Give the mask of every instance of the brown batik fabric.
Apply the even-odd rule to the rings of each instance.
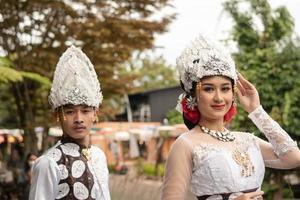
[[[61,174],[61,179],[59,183],[58,188],[59,189],[58,194],[56,198],[61,200],[66,199],[70,200],[77,199],[85,199],[90,200],[95,199],[94,190],[94,180],[93,175],[90,170],[87,163],[88,161],[86,157],[82,153],[82,148],[78,144],[62,140],[62,144],[59,145],[55,148],[62,152],[60,159],[57,161]]]

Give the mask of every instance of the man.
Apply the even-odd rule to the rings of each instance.
[[[89,132],[97,118],[98,108],[102,101],[102,95],[99,82],[93,66],[87,56],[78,48],[71,45],[61,57],[56,67],[52,86],[49,97],[49,101],[63,130],[63,136],[59,142],[40,157],[36,161],[33,167],[33,171],[32,182],[29,200],[84,199],[110,200],[108,184],[108,172],[106,158],[102,150],[90,144]]]

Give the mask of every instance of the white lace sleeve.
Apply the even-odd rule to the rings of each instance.
[[[297,150],[297,143],[291,139],[291,137],[281,128],[279,124],[272,119],[264,110],[261,105],[249,114],[248,116],[259,129],[260,131],[264,133],[268,140],[272,145],[274,149],[275,154],[278,156],[285,154],[287,152],[296,148]]]

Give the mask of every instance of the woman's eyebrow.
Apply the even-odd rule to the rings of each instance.
[[[216,84],[210,83],[203,83],[202,85],[214,86]],[[229,84],[231,83],[225,83],[221,84],[221,86],[231,85]]]

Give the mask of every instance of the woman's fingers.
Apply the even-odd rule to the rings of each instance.
[[[253,192],[245,194],[248,198],[253,199],[262,199],[262,195],[265,193],[262,191],[256,191],[254,192]]]
[[[245,91],[246,91],[242,84],[241,85],[240,81],[237,81],[237,83],[238,93],[239,91],[241,95],[244,96],[245,95]]]
[[[243,75],[239,73],[238,76],[238,83],[239,81],[241,85],[246,89],[251,89],[255,88],[253,84],[252,84],[242,76]]]

